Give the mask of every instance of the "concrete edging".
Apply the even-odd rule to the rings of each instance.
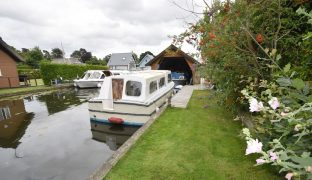
[[[168,104],[167,102],[166,105],[161,108],[158,113],[157,113],[152,117],[139,129],[120,147],[113,153],[111,157],[104,162],[93,174],[88,177],[88,180],[102,180],[108,173],[117,163],[130,149],[144,133],[155,121],[164,111],[167,108]]]

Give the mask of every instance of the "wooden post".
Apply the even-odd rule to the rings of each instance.
[[[35,86],[37,86],[37,82],[35,77]]]

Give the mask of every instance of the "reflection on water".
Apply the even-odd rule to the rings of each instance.
[[[63,111],[72,106],[76,106],[79,105],[87,100],[90,95],[86,94],[88,91],[89,90],[84,90],[78,91],[80,90],[75,90],[73,94],[73,91],[61,91],[42,96],[39,96],[38,99],[40,102],[44,102],[46,105],[49,115],[51,115],[58,112]],[[79,98],[81,95],[82,94],[83,98]]]
[[[92,133],[90,130],[90,124],[88,108],[86,100],[98,94],[98,89],[80,90],[71,89],[69,90],[56,92],[51,94],[36,96],[32,96],[22,99],[10,101],[0,101],[0,180],[22,179],[61,179],[85,179],[108,158],[110,157],[113,152],[105,143],[99,142],[92,139]]]
[[[25,131],[31,120],[34,116],[34,114],[32,113],[27,113],[25,109],[24,102],[24,101],[20,99],[21,100],[5,101],[0,101],[0,147],[7,148],[17,148],[20,139],[25,133]]]
[[[139,129],[139,127],[130,126],[116,125],[110,125],[108,124],[91,121],[91,128],[93,140],[94,139],[98,141],[104,142],[108,145],[110,149],[114,151],[118,149],[124,142],[130,138],[132,134],[134,134],[137,129]]]

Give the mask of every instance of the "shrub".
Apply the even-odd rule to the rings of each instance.
[[[40,65],[40,69],[43,81],[45,85],[49,85],[51,84],[51,80],[61,77],[66,80],[72,80],[76,78],[81,76],[85,71],[90,70],[104,70],[108,69],[107,66],[87,65],[78,65],[58,64],[54,64],[46,62],[41,62]]]
[[[250,144],[257,141],[258,145],[263,146],[263,151],[260,147],[259,151],[251,153],[259,153],[263,155],[257,160],[257,164],[269,163],[280,167],[280,172],[288,172],[288,176],[296,176],[300,178],[312,178],[312,158],[310,153],[312,150],[312,94],[310,86],[299,78],[294,78],[295,73],[289,71],[291,65],[286,65],[283,71],[283,75],[278,77],[275,82],[270,82],[265,80],[261,80],[259,85],[252,82],[245,89],[241,91],[244,96],[249,102],[249,109],[254,115],[252,119],[254,126],[252,132],[256,134],[260,141],[252,139],[248,129],[243,129],[247,141],[248,147],[246,151],[246,155],[250,154],[248,150],[252,149]]]

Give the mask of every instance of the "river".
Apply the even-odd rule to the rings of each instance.
[[[78,179],[85,179],[110,157],[114,151],[134,133],[138,129],[127,127],[91,123],[89,119],[88,106],[87,99],[98,95],[98,89],[69,89],[48,94],[31,96],[21,99],[0,101],[0,180],[10,180],[14,179],[19,180],[30,179],[37,180],[47,179],[51,180]]]

